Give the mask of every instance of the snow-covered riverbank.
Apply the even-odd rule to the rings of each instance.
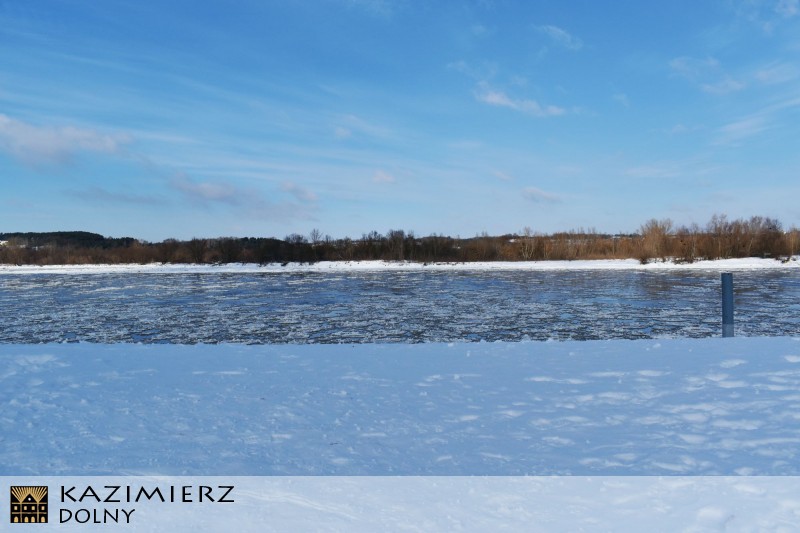
[[[116,344],[0,345],[0,474],[3,486],[50,485],[52,522],[69,518],[62,529],[84,530],[92,526],[75,522],[125,510],[132,521],[100,526],[113,531],[424,531],[792,531],[800,514],[800,391],[800,338],[775,338],[389,345],[150,345]],[[233,503],[222,505],[59,501],[61,487],[115,487],[164,487],[231,486]]]
[[[301,272],[395,271],[445,270],[462,271],[536,271],[569,270],[734,270],[800,269],[800,261],[795,257],[792,261],[784,262],[772,259],[752,258],[699,261],[692,264],[655,261],[645,264],[633,259],[621,260],[592,260],[558,261],[438,263],[422,263],[403,261],[342,261],[332,262],[273,264],[262,265],[249,263],[240,263],[213,265],[183,264],[163,264],[157,263],[141,265],[135,264],[101,265],[54,265],[46,266],[24,265],[0,265],[0,274],[40,274],[137,273],[208,273]]]
[[[153,474],[197,475],[800,475],[800,340],[789,338],[715,338],[620,341],[445,344],[239,346],[235,345],[0,345],[0,383],[5,399],[0,405],[0,474],[42,475]]]

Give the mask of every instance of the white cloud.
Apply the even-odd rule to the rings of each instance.
[[[534,26],[536,30],[548,36],[552,42],[571,50],[580,50],[583,46],[582,40],[572,35],[562,28],[552,25],[543,25],[539,26]]]
[[[775,103],[762,109],[758,112],[729,123],[717,129],[718,137],[715,144],[722,145],[730,144],[735,145],[743,140],[760,134],[780,124],[781,120],[787,117],[786,111],[800,109],[800,97],[793,97]]]
[[[796,0],[746,0],[748,1],[730,2],[737,16],[758,27],[767,34],[772,34],[776,28],[785,23],[800,13],[800,1]]]
[[[722,168],[717,165],[713,164],[701,158],[692,158],[681,160],[668,160],[656,161],[628,168],[624,171],[624,175],[632,178],[641,179],[664,179],[685,178],[690,177],[694,179],[701,177],[717,174]]]
[[[317,202],[318,197],[314,192],[303,187],[295,183],[288,181],[281,184],[281,190],[290,194],[295,197],[299,201],[309,203]]]
[[[718,129],[719,138],[716,144],[735,144],[747,138],[755,136],[768,129],[768,124],[765,115],[756,115],[724,125]]]
[[[800,0],[778,0],[777,4],[775,8],[776,13],[777,13],[785,18],[789,18],[794,16],[800,13]]]
[[[561,198],[557,195],[542,190],[533,186],[524,188],[521,193],[524,198],[535,203],[556,203],[561,201]]]
[[[338,127],[334,129],[334,134],[337,139],[344,139],[348,138],[352,136],[352,131],[349,129],[342,127]]]
[[[724,77],[726,78],[710,83],[701,83],[701,89],[705,92],[718,95],[726,94],[738,91],[746,87],[745,83],[735,80],[730,77]]]
[[[720,66],[719,61],[711,57],[704,59],[696,58],[685,56],[672,59],[669,63],[670,68],[677,74],[690,80],[695,81],[700,78],[706,76],[709,72],[718,70]]]
[[[450,142],[447,144],[450,148],[458,150],[464,150],[471,151],[480,149],[484,148],[485,144],[484,142],[476,140],[470,140],[467,139],[463,140],[459,140]]]
[[[206,208],[214,206],[224,206],[236,212],[237,216],[265,220],[275,220],[312,219],[315,206],[316,195],[312,192],[291,182],[284,182],[281,186],[281,190],[292,195],[298,201],[280,202],[267,201],[259,190],[242,188],[227,182],[197,181],[182,173],[169,180],[169,186],[181,193],[184,197],[197,206]]]
[[[783,83],[795,80],[800,76],[800,70],[794,64],[782,62],[776,62],[765,66],[757,71],[754,76],[756,80],[762,83],[770,85]]]
[[[528,84],[528,80],[526,77],[519,75],[512,75],[510,79],[511,84],[515,86],[522,87],[526,87]]]
[[[623,93],[617,93],[613,95],[613,99],[618,102],[625,107],[630,107],[630,103],[627,94]]]
[[[548,117],[566,114],[567,110],[559,106],[543,104],[533,99],[512,97],[504,91],[491,87],[489,82],[496,74],[496,66],[486,63],[477,68],[461,60],[447,65],[448,69],[457,71],[473,79],[477,82],[473,92],[474,98],[478,101],[496,107],[502,107],[533,116],[538,117]],[[510,83],[518,90],[523,90],[528,84],[528,80],[524,77],[515,75],[510,77]]]
[[[458,72],[476,80],[485,80],[494,77],[497,73],[497,66],[491,63],[487,62],[477,66],[470,64],[463,60],[459,60],[447,64],[445,68]]]
[[[374,175],[372,179],[374,183],[394,183],[396,180],[394,176],[382,170],[378,170]]]
[[[481,84],[481,88],[476,94],[477,100],[490,105],[500,107],[505,107],[517,111],[539,117],[558,116],[566,113],[565,109],[551,105],[541,105],[537,101],[528,99],[513,99],[503,92],[488,88],[485,84]]]
[[[236,205],[241,204],[245,196],[232,185],[227,183],[197,182],[184,174],[179,174],[170,180],[170,186],[174,189],[182,193],[188,198],[196,202],[203,203],[224,203],[232,205]]]
[[[687,125],[680,123],[664,131],[672,135],[680,135],[694,132],[699,131],[705,129],[704,126],[700,125],[687,126]]]
[[[65,193],[75,198],[92,203],[96,202],[100,202],[104,204],[113,203],[141,205],[145,206],[162,205],[166,202],[164,199],[156,195],[121,192],[111,191],[103,187],[94,186],[84,190],[69,190]]]
[[[635,178],[663,179],[674,178],[683,175],[684,171],[678,164],[670,163],[661,163],[650,165],[642,165],[628,168],[625,172],[627,176]]]
[[[510,175],[500,171],[493,171],[492,174],[499,179],[503,181],[513,181],[514,177]]]
[[[471,26],[470,30],[473,35],[477,36],[481,36],[485,35],[489,33],[489,31],[486,27],[481,24],[475,24]]]
[[[335,128],[334,132],[337,138],[343,139],[354,135],[371,137],[376,138],[389,138],[393,135],[391,131],[383,127],[371,123],[355,115],[346,115],[339,118],[340,125]]]
[[[718,60],[710,57],[704,59],[682,56],[671,60],[669,65],[674,73],[698,85],[700,89],[707,93],[719,95],[732,93],[746,88],[746,83],[735,79],[723,70]]]
[[[132,140],[127,136],[102,134],[94,130],[72,127],[37,126],[11,118],[0,113],[0,150],[29,164],[62,164],[66,162],[78,152],[118,153],[122,146]]]

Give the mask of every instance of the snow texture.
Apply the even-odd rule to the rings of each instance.
[[[423,263],[405,261],[324,261],[312,263],[265,264],[239,263],[211,265],[153,263],[149,264],[85,265],[14,265],[0,264],[0,274],[30,274],[53,273],[69,274],[84,273],[204,273],[213,272],[222,273],[317,272],[392,271],[440,270],[447,271],[510,271],[617,270],[744,270],[799,269],[800,265],[796,256],[785,262],[773,259],[755,258],[726,259],[710,261],[697,261],[693,263],[676,263],[672,261],[654,261],[643,264],[636,259],[617,260],[533,261],[505,262]]]
[[[272,346],[214,345],[0,345],[0,474],[5,475],[744,475],[800,475],[800,340],[781,338],[677,339],[622,341],[359,345],[294,345]]]

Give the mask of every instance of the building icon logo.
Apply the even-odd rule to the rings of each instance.
[[[10,519],[11,523],[48,523],[48,486],[12,486],[10,489],[10,506],[11,510]]]

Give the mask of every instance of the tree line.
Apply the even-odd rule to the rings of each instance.
[[[0,264],[33,265],[78,264],[114,264],[183,263],[214,264],[243,262],[265,264],[298,262],[380,260],[424,262],[525,261],[594,259],[637,259],[643,263],[670,260],[689,263],[699,260],[745,257],[768,257],[785,260],[798,253],[800,229],[785,230],[779,220],[761,216],[730,220],[724,215],[714,215],[706,225],[677,226],[669,219],[652,219],[644,223],[636,233],[610,235],[582,229],[548,234],[538,233],[526,227],[519,233],[495,236],[484,233],[470,238],[451,237],[442,235],[416,236],[412,231],[390,230],[384,234],[374,231],[357,238],[334,239],[315,229],[309,235],[291,234],[282,239],[257,237],[194,238],[186,241],[170,239],[154,243],[128,237],[112,238],[89,232],[0,233]]]

